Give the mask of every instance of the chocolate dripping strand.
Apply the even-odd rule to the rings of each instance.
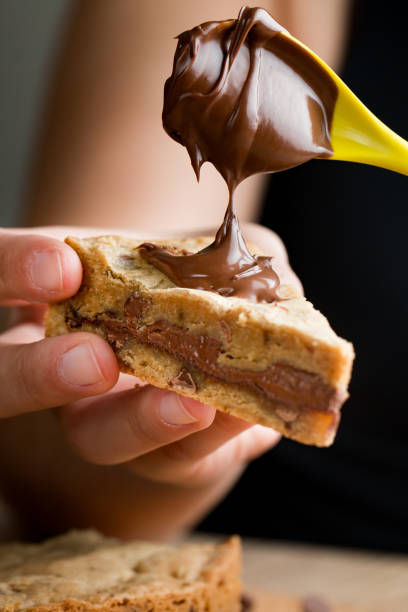
[[[215,292],[223,296],[241,297],[257,302],[272,302],[277,299],[279,280],[270,257],[252,256],[241,233],[233,202],[234,188],[248,176],[290,168],[315,157],[329,157],[332,153],[329,129],[337,94],[337,86],[311,55],[288,37],[281,35],[285,31],[264,9],[243,7],[236,20],[207,22],[180,35],[171,77],[166,82],[164,95],[163,126],[169,135],[187,148],[197,179],[203,163],[210,160],[227,182],[230,194],[227,211],[213,243],[198,253],[182,254],[149,244],[140,246],[141,256],[162,271],[178,286]]]
[[[231,185],[228,207],[222,224],[218,230],[214,241],[207,247],[196,253],[185,254],[181,255],[173,253],[162,247],[148,243],[142,244],[139,248],[139,252],[144,259],[167,275],[178,286],[215,292],[225,297],[239,297],[254,301],[270,303],[278,299],[277,292],[279,285],[279,278],[273,269],[270,257],[254,256],[249,251],[241,231],[234,206],[234,189]]]

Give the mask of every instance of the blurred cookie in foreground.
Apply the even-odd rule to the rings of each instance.
[[[335,334],[324,316],[289,285],[280,285],[273,303],[255,302],[239,297],[221,295],[217,292],[177,286],[167,275],[142,257],[139,241],[116,235],[84,239],[69,238],[65,241],[79,254],[84,270],[82,286],[76,296],[57,304],[50,305],[46,320],[46,334],[50,336],[79,331],[94,332],[108,341],[115,352],[122,370],[158,387],[169,389],[251,422],[271,427],[288,437],[307,444],[327,447],[334,440],[340,417],[340,408],[348,396],[347,390],[354,356],[352,345]],[[211,241],[208,237],[155,243],[174,256],[202,251]]]
[[[232,538],[218,545],[213,543],[187,544],[178,547],[144,542],[134,542],[124,543],[112,538],[106,538],[94,531],[72,531],[65,535],[48,540],[40,544],[24,544],[16,543],[0,545],[0,612],[16,612],[22,610],[26,612],[82,612],[120,610],[124,612],[241,612],[241,585],[239,577],[241,566],[241,554],[239,538]]]
[[[103,536],[94,530],[74,530],[38,544],[17,543],[0,544],[0,612],[106,612],[110,611],[135,612],[364,612],[359,608],[331,604],[317,596],[303,598],[278,594],[251,592],[242,594],[241,577],[241,549],[239,537],[233,537],[218,544],[211,542],[189,543],[178,546],[138,541],[124,542]]]

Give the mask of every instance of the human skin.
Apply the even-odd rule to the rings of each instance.
[[[99,235],[102,229],[62,227],[0,232],[0,304],[15,305],[15,324],[0,336],[0,384],[3,391],[0,409],[0,462],[3,494],[20,510],[22,518],[37,533],[45,534],[73,526],[93,525],[106,533],[123,537],[171,538],[189,528],[219,500],[232,485],[250,460],[276,444],[280,436],[271,429],[251,425],[187,398],[148,386],[135,390],[135,377],[119,375],[117,362],[111,347],[95,334],[79,333],[44,339],[42,320],[46,303],[75,293],[81,283],[82,269],[76,253],[59,239],[69,234]],[[300,286],[290,267],[282,243],[274,232],[249,223],[245,230],[247,237],[274,255],[276,269],[282,281]],[[51,263],[44,266],[43,257],[51,257]]]
[[[0,303],[14,306],[14,323],[0,338],[0,381],[3,390],[0,411],[0,443],[1,491],[32,531],[45,535],[73,526],[92,525],[111,535],[157,539],[173,537],[191,527],[224,496],[250,460],[272,447],[280,438],[273,430],[249,424],[194,401],[150,387],[134,390],[134,378],[120,374],[112,349],[95,335],[82,333],[43,340],[42,321],[45,304],[75,294],[81,280],[81,265],[75,253],[60,241],[67,235],[95,235],[126,226],[139,238],[166,237],[171,234],[207,233],[221,222],[227,189],[213,170],[204,170],[201,185],[197,186],[185,152],[162,132],[160,121],[163,83],[171,68],[175,33],[209,19],[237,16],[240,2],[146,2],[130,0],[81,0],[74,11],[54,79],[27,196],[26,222],[30,225],[49,224],[91,226],[97,221],[99,228],[41,227],[0,233]],[[333,66],[340,59],[348,2],[341,0],[309,0],[307,12],[301,0],[276,1],[264,5],[286,27],[312,45]],[[282,242],[272,231],[250,224],[244,228],[245,237],[275,257],[274,262],[282,281],[300,284],[290,268]],[[257,176],[245,182],[237,191],[237,209],[242,220],[254,219],[263,181]],[[317,15],[325,16],[326,30],[316,29]],[[32,265],[35,254],[39,255],[37,272]]]

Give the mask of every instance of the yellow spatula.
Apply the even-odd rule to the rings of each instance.
[[[338,96],[334,111],[330,133],[334,155],[328,159],[364,163],[392,170],[408,176],[408,142],[399,136],[378,119],[357,97],[327,64],[305,45],[285,31],[281,34],[288,37],[306,51],[324,68],[335,83],[338,89]]]

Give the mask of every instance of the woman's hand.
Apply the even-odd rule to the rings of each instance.
[[[2,231],[0,235],[0,306],[18,306],[15,319],[18,323],[0,336],[0,385],[2,389],[2,397],[0,405],[0,418],[15,416],[24,413],[53,407],[85,397],[104,393],[116,383],[118,376],[118,366],[114,354],[109,345],[93,334],[84,333],[45,339],[41,322],[47,302],[62,300],[76,293],[80,285],[82,277],[81,263],[76,253],[64,243],[54,238],[20,230],[16,232]]]
[[[57,407],[62,430],[72,449],[87,464],[96,465],[89,473],[104,466],[125,466],[140,491],[141,483],[148,483],[142,515],[137,518],[143,534],[143,517],[150,526],[151,538],[155,531],[154,525],[166,515],[168,533],[172,528],[172,520],[179,530],[195,521],[228,490],[249,461],[278,443],[279,435],[271,429],[251,424],[220,412],[191,399],[145,385],[133,377],[121,374],[118,381],[118,365],[111,347],[96,335],[82,332],[44,339],[41,323],[45,302],[64,299],[77,291],[81,282],[81,265],[75,251],[49,234],[62,238],[66,234],[95,235],[102,231],[73,228],[47,228],[48,237],[23,230],[0,233],[0,294],[3,304],[15,304],[21,321],[0,337],[0,381],[4,390],[0,416],[5,417]],[[274,233],[259,226],[251,225],[244,230],[247,239],[275,257],[275,266],[283,282],[300,283],[289,267],[284,246]],[[166,511],[170,485],[172,497],[184,499],[184,505],[179,503],[173,520]],[[116,497],[115,504],[126,503],[126,492]],[[154,507],[149,508],[148,498],[154,486]],[[47,456],[44,478],[50,462],[58,459]],[[110,525],[109,529],[124,534],[120,526]],[[163,502],[157,503],[157,491],[163,491]],[[85,467],[81,473],[84,480],[88,477]],[[109,478],[115,478],[110,467]],[[107,507],[113,503],[111,499],[106,501]]]

